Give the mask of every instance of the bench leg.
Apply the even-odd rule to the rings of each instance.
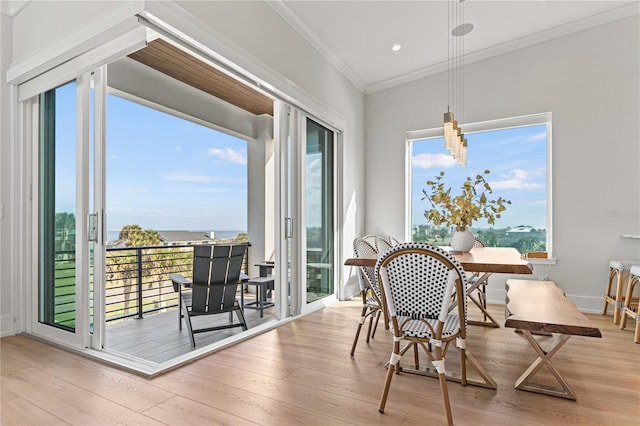
[[[560,334],[549,351],[545,352],[529,330],[521,330],[523,335],[529,342],[538,355],[538,357],[516,382],[515,389],[523,390],[574,400],[576,400],[576,395],[551,362],[551,357],[567,342],[571,335]],[[533,377],[543,366],[547,366],[560,385],[560,387],[555,387],[533,383],[529,383]]]

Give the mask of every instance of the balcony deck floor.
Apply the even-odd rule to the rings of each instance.
[[[177,308],[168,311],[145,316],[143,319],[132,319],[115,324],[107,325],[106,348],[115,351],[156,363],[160,363],[190,352],[195,349],[191,345],[188,332],[183,322],[181,331],[178,326]],[[196,347],[199,348],[243,332],[241,326],[229,329],[195,334]],[[250,309],[244,309],[245,316],[249,329],[274,319],[273,308],[266,308],[261,319],[258,310]],[[228,323],[228,314],[215,315],[192,318],[194,327],[221,325]],[[245,294],[245,303],[255,300],[254,294],[249,293]],[[238,320],[234,313],[234,321]]]

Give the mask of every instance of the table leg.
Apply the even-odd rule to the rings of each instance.
[[[498,328],[500,327],[499,323],[492,317],[486,308],[486,301],[481,300],[476,300],[472,295],[473,292],[477,290],[480,292],[479,287],[482,283],[486,281],[493,274],[490,272],[486,272],[481,276],[479,277],[473,285],[468,288],[466,292],[467,298],[473,302],[480,310],[484,317],[488,319],[488,321],[475,321],[469,320],[467,324],[474,325],[478,325],[489,326],[493,327]],[[480,297],[487,297],[483,293]]]
[[[264,305],[263,300],[263,290],[265,286],[263,285],[257,285],[256,288],[256,295],[257,303],[259,307],[260,314],[260,318],[263,318],[263,311]]]
[[[576,395],[551,362],[553,355],[567,342],[571,335],[559,334],[549,351],[545,352],[529,330],[521,330],[523,334],[538,355],[538,357],[520,377],[516,382],[515,387],[516,389],[529,391],[573,400],[576,400]],[[560,385],[560,387],[554,387],[530,382],[533,377],[543,366],[547,366]]]

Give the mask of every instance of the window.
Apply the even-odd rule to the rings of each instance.
[[[424,211],[431,207],[424,195],[425,181],[434,179],[441,171],[445,172],[443,182],[454,191],[463,184],[467,176],[473,176],[489,169],[491,173],[487,179],[496,198],[501,196],[512,202],[492,226],[482,220],[475,222],[471,231],[490,246],[516,247],[521,253],[536,251],[551,251],[550,155],[551,127],[551,113],[463,125],[468,142],[467,167],[459,166],[443,146],[442,128],[408,133],[410,170],[409,185],[409,210],[412,241],[424,241],[447,245],[452,230],[431,225],[424,216]]]

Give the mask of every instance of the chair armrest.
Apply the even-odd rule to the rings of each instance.
[[[187,287],[191,286],[192,282],[184,277],[182,274],[170,274],[169,277],[172,281],[173,283],[174,291],[179,291],[179,286],[182,285],[187,286]]]

